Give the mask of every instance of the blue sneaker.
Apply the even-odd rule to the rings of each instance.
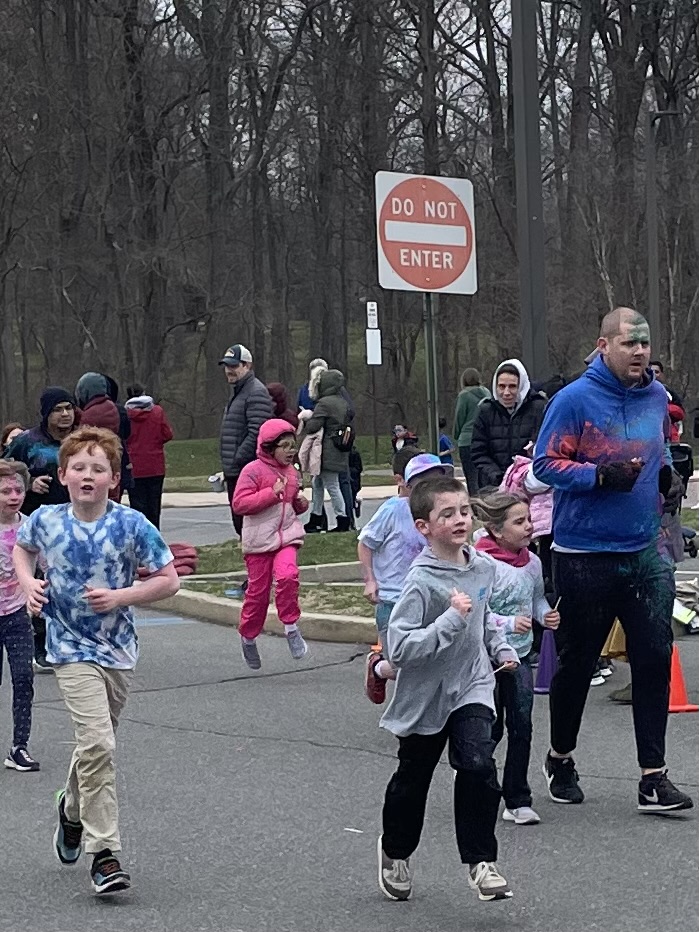
[[[54,850],[61,864],[75,864],[80,856],[83,827],[81,822],[71,822],[65,817],[64,804],[65,791],[61,790],[56,793],[56,804],[58,815],[58,823],[54,835]]]
[[[122,869],[119,861],[108,848],[95,854],[91,870],[91,875],[93,890],[98,895],[110,894],[130,888],[131,884],[130,875]]]

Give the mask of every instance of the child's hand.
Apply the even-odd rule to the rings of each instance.
[[[297,505],[305,510],[309,507],[309,501],[303,494],[299,492],[296,496]]]
[[[97,588],[86,586],[85,589],[86,594],[85,597],[89,604],[92,610],[99,614],[110,612],[124,604],[123,597],[124,590],[119,589]]]
[[[366,581],[363,594],[364,596],[370,604],[375,605],[380,601],[379,598],[378,584],[376,578]]]
[[[273,486],[273,492],[277,495],[281,494],[284,490],[287,483],[287,477],[279,476],[276,480]]]
[[[553,610],[544,615],[543,622],[544,627],[549,629],[556,630],[560,624],[560,612]]]
[[[532,619],[524,616],[518,616],[515,618],[514,629],[514,633],[521,634],[526,634],[532,629]]]
[[[48,603],[48,598],[44,593],[48,585],[47,580],[37,579],[33,578],[25,589],[25,593],[27,596],[27,610],[30,615],[39,615],[43,606]]]
[[[43,475],[35,478],[31,484],[31,489],[34,493],[42,495],[47,494],[52,480],[51,476],[47,475]]]
[[[520,663],[513,661],[506,661],[493,671],[497,673],[503,672],[510,673],[516,670]]]
[[[451,597],[451,607],[455,609],[464,618],[472,609],[472,601],[469,596],[453,587]]]

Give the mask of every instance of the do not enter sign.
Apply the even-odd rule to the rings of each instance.
[[[382,287],[390,289],[465,294],[473,294],[477,289],[473,188],[467,179],[441,178],[386,172],[378,172],[375,179],[376,198],[379,282]]]

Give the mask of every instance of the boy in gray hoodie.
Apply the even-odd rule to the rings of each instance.
[[[464,484],[452,478],[434,478],[420,483],[411,495],[410,505],[415,525],[429,543],[413,563],[400,596],[391,615],[386,642],[388,660],[398,670],[395,691],[380,724],[399,738],[399,767],[387,786],[383,811],[383,833],[378,842],[379,888],[392,900],[407,900],[412,890],[412,855],[419,843],[432,776],[448,741],[450,762],[455,771],[454,802],[456,837],[462,862],[468,867],[468,882],[484,901],[512,897],[507,881],[496,869],[497,849],[495,829],[501,795],[493,755],[492,725],[495,719],[493,662],[501,669],[515,670],[519,662],[517,654],[489,618],[487,605],[495,577],[495,562],[467,545],[473,523]]]

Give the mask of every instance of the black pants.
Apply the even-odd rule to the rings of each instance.
[[[3,647],[7,654],[12,683],[13,746],[26,748],[30,735],[32,716],[32,704],[34,695],[32,659],[34,647],[31,623],[24,608],[13,613],[0,617],[0,681],[1,679]]]
[[[345,504],[346,515],[349,520],[351,529],[355,529],[354,512],[354,498],[349,470],[348,469],[344,472],[340,472],[339,475],[340,490]]]
[[[471,456],[471,447],[459,446],[459,453],[462,466],[468,489],[469,495],[476,495],[478,488],[478,471],[473,463]]]
[[[238,537],[242,537],[243,516],[236,514],[233,509],[233,497],[239,476],[226,476],[225,480],[228,497],[231,510],[233,524]]]
[[[130,506],[144,515],[156,528],[160,529],[160,518],[164,476],[154,476],[156,477],[138,478],[132,480],[133,486],[128,490]]]
[[[640,552],[572,554],[554,552],[554,581],[560,599],[561,624],[555,635],[560,665],[550,687],[551,746],[558,753],[571,753],[575,748],[591,677],[615,617],[619,618],[625,633],[633,684],[632,705],[638,761],[641,768],[662,768],[665,763],[665,743],[669,698],[670,667],[673,636],[671,624],[675,587],[672,565],[660,559],[656,545]]]
[[[427,797],[434,771],[445,747],[449,741],[449,762],[456,772],[454,787],[454,814],[457,843],[462,862],[468,864],[497,860],[495,829],[501,795],[493,758],[494,744],[492,733],[494,715],[490,709],[477,703],[454,710],[440,733],[425,735],[415,734],[399,739],[398,767],[387,787],[383,810],[383,849],[388,858],[407,859],[417,848],[423,827]]]
[[[505,728],[507,732],[507,748],[502,781],[502,792],[506,807],[512,809],[532,805],[532,796],[528,781],[528,771],[530,760],[532,733],[533,685],[532,669],[527,659],[523,658],[515,671],[499,673],[496,677],[495,697],[497,717],[493,730],[493,738],[496,745],[502,740]]]

